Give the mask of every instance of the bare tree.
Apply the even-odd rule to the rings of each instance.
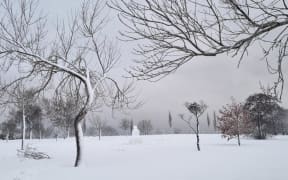
[[[141,134],[145,135],[149,135],[151,132],[153,128],[152,124],[150,120],[141,120],[137,125],[138,129],[140,130]]]
[[[39,132],[38,133],[38,135],[41,140],[41,130],[43,129],[43,125],[41,119],[42,121],[42,115],[43,115],[41,107],[35,103],[33,104],[29,104],[25,107],[26,111],[26,120],[29,126],[28,125],[29,134],[29,138],[30,140],[33,139],[33,131]]]
[[[100,117],[101,116],[96,116],[92,118],[90,118],[90,121],[93,127],[95,127],[97,130],[97,132],[99,140],[101,140],[102,133],[102,129],[106,126],[105,120],[104,122]]]
[[[105,136],[115,136],[119,135],[118,130],[113,127],[108,125],[104,125],[106,126],[103,126],[102,131],[102,135]]]
[[[8,117],[10,118],[8,120],[1,123],[0,126],[0,130],[2,133],[2,137],[0,137],[4,140],[5,138],[7,143],[9,139],[14,139],[15,137],[15,136],[17,129],[17,120],[12,117]],[[15,112],[13,109],[12,112]],[[10,111],[9,115],[11,113]]]
[[[46,107],[47,115],[54,126],[56,126],[65,130],[65,133],[64,138],[69,138],[70,136],[70,130],[73,126],[74,118],[77,114],[77,113],[80,109],[80,102],[77,102],[77,99],[71,96],[67,95],[66,96],[62,96],[53,98],[51,101],[46,100],[45,109]]]
[[[123,130],[124,130],[125,133],[128,133],[126,135],[130,132],[131,128],[131,121],[129,119],[123,118],[125,119],[121,119],[119,127]]]
[[[276,95],[281,98],[283,89],[284,78],[282,71],[282,65],[284,61],[288,56],[287,46],[288,42],[288,4],[286,0],[264,0],[260,1],[248,0],[206,0],[202,1],[194,0],[169,0],[165,1],[157,0],[136,1],[130,0],[115,0],[109,5],[114,9],[118,11],[120,21],[129,29],[120,34],[128,39],[141,42],[135,52],[144,58],[136,61],[137,65],[130,72],[132,76],[140,79],[157,80],[175,71],[181,66],[195,57],[208,56],[215,56],[219,54],[227,53],[233,56],[239,55],[239,65],[245,54],[248,54],[250,47],[257,42],[263,50],[263,57],[267,62],[267,66],[270,72],[274,74],[278,74],[278,78],[275,83],[274,87]],[[275,54],[279,55],[275,60]],[[273,56],[269,59],[269,55]],[[281,89],[277,92],[277,88]]]
[[[32,103],[35,103],[35,100],[34,89],[25,89],[23,85],[21,84],[18,85],[18,86],[11,91],[6,91],[6,94],[3,94],[2,98],[1,99],[0,104],[2,108],[8,108],[12,106],[16,107],[16,108],[20,111],[16,112],[20,117],[17,117],[20,119],[21,117],[21,132],[22,136],[21,145],[21,150],[23,150],[25,145],[26,131],[26,124],[27,120],[26,118],[27,116],[28,106],[31,106]]]
[[[82,152],[81,148],[83,143],[82,139],[83,135],[81,123],[88,111],[92,109],[96,101],[113,108],[121,108],[127,106],[131,99],[127,95],[131,90],[131,84],[128,84],[121,88],[111,73],[119,57],[116,49],[114,43],[108,40],[103,32],[104,26],[107,21],[103,16],[107,15],[103,10],[106,6],[100,1],[84,1],[80,9],[68,20],[58,24],[55,30],[55,38],[50,38],[46,35],[48,31],[46,27],[47,17],[43,16],[38,8],[37,1],[31,0],[23,0],[18,3],[7,0],[2,0],[0,6],[1,15],[3,16],[0,23],[0,54],[1,62],[0,66],[2,82],[1,83],[1,96],[13,90],[21,83],[35,85],[35,92],[43,92],[54,84],[54,92],[61,96],[61,92],[65,89],[69,90],[77,100],[81,101],[82,106],[74,118],[74,124],[77,153],[76,154],[75,166],[80,166],[82,159]],[[15,79],[10,80],[4,75],[10,73],[15,69],[19,71]],[[2,80],[6,78],[6,83]]]
[[[191,115],[189,118],[185,118],[184,114],[180,114],[180,118],[186,123],[191,130],[195,133],[197,141],[197,150],[200,151],[200,147],[199,126],[199,117],[204,113],[207,108],[207,105],[203,103],[205,102],[200,101],[200,103],[195,102],[193,103],[185,103],[186,108],[192,113],[196,121],[196,129],[194,126],[192,121],[193,117]]]
[[[134,126],[134,122],[132,118],[130,121],[130,125],[129,132],[131,136],[133,131]]]

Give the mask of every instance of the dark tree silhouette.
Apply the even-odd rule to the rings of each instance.
[[[150,120],[141,120],[137,125],[138,129],[139,129],[141,134],[144,135],[149,135],[151,132],[153,128],[152,124]]]
[[[81,102],[77,102],[77,98],[71,97],[73,96],[65,95],[67,96],[62,96],[54,97],[52,100],[48,101],[47,99],[45,106],[47,113],[47,115],[54,126],[58,127],[60,129],[64,129],[65,134],[63,138],[69,138],[70,136],[70,131],[73,126],[74,120],[74,118],[80,110]]]
[[[211,122],[209,114],[207,112],[207,119],[206,117],[207,122],[207,126],[210,127]]]
[[[170,128],[172,128],[172,116],[170,111],[169,110],[168,119],[168,123]]]
[[[215,110],[213,113],[213,127],[216,132],[217,132],[217,116]]]
[[[281,108],[278,104],[278,102],[276,98],[270,95],[269,95],[262,93],[258,93],[252,95],[248,97],[243,107],[244,110],[252,126],[251,133],[258,139],[265,139],[267,133],[269,133],[274,129],[273,126],[275,127],[276,123],[276,117],[279,113]],[[253,129],[257,129],[254,132]]]
[[[200,103],[195,102],[193,103],[185,103],[186,108],[188,109],[190,113],[192,113],[196,122],[196,129],[194,126],[192,122],[192,116],[188,117],[190,118],[186,118],[185,119],[184,114],[180,114],[180,118],[185,122],[186,122],[190,129],[195,133],[197,141],[196,146],[197,144],[197,150],[200,151],[200,141],[199,132],[200,134],[199,127],[199,117],[204,113],[207,108],[207,106],[204,102],[200,101]]]
[[[128,119],[124,119],[126,118],[122,119],[121,118],[120,125],[119,127],[123,130],[124,130],[125,133],[127,133],[126,136],[129,132],[130,134],[131,128],[131,121]]]
[[[8,120],[1,123],[0,125],[0,129],[2,133],[1,136],[4,136],[0,138],[1,140],[1,138],[6,139],[7,142],[10,139],[14,139],[17,131],[17,120],[13,118],[9,117],[9,119]]]

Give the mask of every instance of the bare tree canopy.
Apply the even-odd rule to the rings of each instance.
[[[130,134],[131,124],[132,123],[131,120],[127,119],[128,118],[123,118],[122,120],[121,118],[119,125],[120,129],[121,129],[126,133],[124,134],[129,135]]]
[[[101,120],[101,117],[97,115],[92,117],[91,115],[90,119],[89,119],[92,126],[91,128],[95,129],[97,133],[99,140],[101,140],[102,132],[103,129],[106,125],[106,120],[105,122],[102,118]]]
[[[113,77],[111,72],[120,58],[114,43],[106,38],[104,31],[104,25],[107,23],[106,14],[103,10],[107,6],[102,1],[84,1],[80,9],[70,16],[68,21],[59,22],[54,29],[55,34],[49,32],[47,36],[48,30],[46,26],[47,17],[42,15],[41,10],[39,10],[37,1],[33,0],[25,0],[14,2],[7,0],[0,0],[0,6],[1,17],[0,26],[0,63],[1,77],[6,77],[5,73],[18,71],[17,76],[13,79],[1,79],[0,94],[4,97],[7,92],[15,91],[16,87],[22,84],[35,86],[35,93],[42,92],[49,87],[53,87],[57,95],[61,95],[68,90],[73,97],[83,102],[82,106],[74,119],[74,125],[76,138],[77,154],[75,166],[79,165],[82,159],[81,150],[81,138],[83,134],[81,126],[82,121],[88,112],[93,108],[95,104],[103,104],[117,108],[125,107],[130,103],[131,99],[127,95],[131,90],[131,84],[128,84],[122,88]]]
[[[61,128],[66,131],[65,132],[65,138],[69,138],[70,136],[70,130],[73,126],[74,117],[76,116],[79,111],[81,104],[80,102],[77,102],[77,100],[70,96],[60,96],[54,98],[50,101],[47,99],[43,100],[46,101],[45,106],[47,112],[46,115],[50,120],[55,127]]]
[[[141,120],[137,125],[137,126],[140,131],[142,135],[149,135],[151,132],[153,128],[153,126],[151,122],[151,120]]]
[[[151,0],[141,1],[123,0],[119,1],[113,0],[110,6],[119,12],[119,20],[129,29],[120,33],[129,40],[142,41],[135,50],[136,54],[140,55],[144,58],[136,61],[136,65],[130,72],[133,77],[144,80],[157,80],[175,71],[181,66],[195,57],[206,56],[215,56],[219,54],[227,53],[240,58],[239,64],[251,46],[257,42],[263,50],[263,57],[267,62],[268,71],[279,76],[274,86],[275,92],[281,99],[284,81],[282,71],[282,62],[287,59],[288,53],[287,47],[288,39],[288,4],[286,0],[264,0],[260,1],[248,0],[205,0],[201,1],[193,0]],[[269,58],[271,54],[278,55],[278,58]]]
[[[196,124],[196,129],[194,128],[193,123],[193,118],[194,117],[190,116],[188,118],[183,114],[179,114],[179,116],[188,126],[195,134],[199,134],[199,118],[206,110],[208,106],[202,101],[199,102],[201,103],[195,102],[191,103],[187,102],[185,103],[185,107],[187,108],[190,113],[192,113],[195,118]]]
[[[200,121],[199,123],[199,118],[206,110],[208,106],[202,101],[198,102],[200,103],[196,102],[191,103],[187,102],[186,101],[185,106],[189,112],[193,114],[194,118],[194,119],[196,122],[196,127],[194,127],[193,118],[192,116],[188,117],[188,118],[183,114],[179,114],[180,118],[186,123],[191,130],[195,133],[197,141],[196,146],[197,144],[197,150],[200,151],[200,139],[199,134],[200,132],[199,127]]]

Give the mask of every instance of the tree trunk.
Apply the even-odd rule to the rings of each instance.
[[[240,143],[240,136],[238,132],[237,136],[238,144],[238,146],[242,145]]]
[[[33,126],[31,121],[30,121],[29,134],[29,139],[32,140],[33,138]]]
[[[98,131],[99,141],[101,140],[101,129],[100,127]]]
[[[237,134],[238,146],[240,146],[241,145],[240,140],[240,128],[239,125],[240,127],[239,123],[239,119],[238,118],[240,117],[237,116]]]
[[[40,126],[40,122],[42,121],[39,120],[38,126],[39,140],[43,139],[42,138],[42,131]]]
[[[31,127],[29,133],[29,139],[32,140],[33,136],[33,132]]]
[[[262,139],[263,137],[262,133],[261,126],[260,118],[258,116],[257,123],[258,131],[258,135],[259,139]]]
[[[67,135],[66,133],[66,138],[70,138],[70,127],[68,127],[70,126],[66,127],[66,131]]]
[[[196,126],[197,124],[196,131],[197,145],[197,150],[200,151],[200,144],[199,131],[199,120],[197,116],[196,120],[197,122]]]
[[[81,125],[81,122],[84,118],[87,113],[87,112],[86,108],[83,108],[76,117],[74,123],[75,132],[76,146],[76,158],[74,166],[77,167],[81,166],[83,158],[82,152],[83,150],[83,133]]]
[[[93,104],[92,103],[94,98],[94,91],[91,84],[90,79],[89,70],[88,67],[86,73],[87,77],[87,81],[84,82],[86,87],[87,102],[78,114],[75,119],[74,124],[75,131],[76,149],[76,158],[74,166],[77,167],[81,165],[82,163],[83,157],[82,153],[83,149],[83,133],[81,125],[82,120],[83,120],[88,112],[88,107]]]
[[[22,137],[21,146],[21,150],[24,150],[25,134],[26,136],[25,132],[26,126],[25,119],[25,115],[24,102],[22,105]]]
[[[275,121],[276,120],[272,119],[273,131],[273,135],[277,135],[277,133]]]
[[[39,133],[39,138],[41,141],[42,137],[42,132],[40,128]]]
[[[199,134],[196,135],[197,141],[197,150],[200,151],[200,143]]]
[[[6,142],[8,142],[10,134],[9,129],[7,131],[6,138]]]

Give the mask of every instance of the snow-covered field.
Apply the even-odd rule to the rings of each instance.
[[[254,140],[248,139],[242,140],[242,146],[238,147],[236,141],[232,141],[228,142],[219,135],[200,135],[201,152],[197,152],[195,144],[195,139],[194,135],[156,135],[154,136],[126,137],[105,137],[100,141],[95,137],[86,137],[84,154],[85,156],[85,165],[79,168],[74,168],[73,165],[75,157],[75,146],[73,138],[66,140],[61,139],[56,142],[54,139],[46,140],[27,140],[27,143],[31,143],[41,151],[45,152],[50,155],[53,159],[45,160],[37,160],[25,159],[17,157],[16,149],[20,147],[20,141],[11,141],[7,143],[4,141],[0,141],[0,180],[288,180],[288,136],[277,136],[267,140]]]

